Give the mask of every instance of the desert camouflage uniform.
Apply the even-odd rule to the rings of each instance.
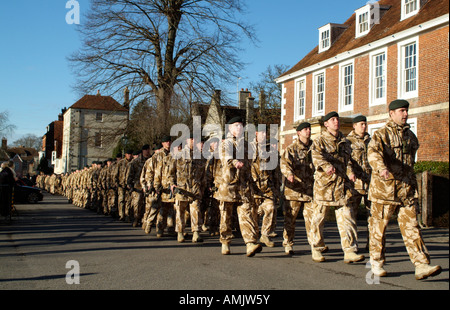
[[[177,191],[175,198],[176,222],[175,231],[179,233],[185,233],[186,219],[185,214],[188,209],[190,215],[192,232],[200,232],[203,222],[200,206],[206,184],[206,159],[202,157],[198,159],[194,159],[194,152],[187,145],[177,154],[177,158],[172,161],[172,166],[170,170],[170,179],[169,183],[177,186],[178,193]]]
[[[253,195],[254,189],[254,184],[251,175],[251,163],[248,157],[247,143],[242,137],[237,139],[229,132],[226,139],[222,142],[221,147],[222,179],[216,196],[220,203],[219,207],[221,216],[220,227],[220,242],[224,244],[229,244],[233,238],[232,231],[232,217],[233,209],[237,208],[238,219],[241,233],[245,243],[257,243],[258,233],[257,210]],[[234,164],[240,160],[244,165],[241,169],[237,169]],[[243,160],[233,154],[238,154],[238,156],[244,156]]]
[[[371,181],[368,196],[371,203],[371,216],[369,220],[370,242],[370,259],[372,265],[383,266],[385,259],[385,230],[391,216],[398,210],[398,221],[404,242],[412,263],[416,266],[420,264],[429,264],[429,255],[423,240],[416,217],[418,204],[417,180],[414,171],[415,156],[419,146],[417,138],[411,130],[409,125],[401,126],[390,120],[386,125],[375,132],[368,147],[368,159],[372,169]],[[389,172],[389,179],[385,180],[378,174],[386,168]]]
[[[311,223],[313,212],[313,196],[314,174],[314,167],[310,149],[312,144],[311,140],[307,146],[298,139],[286,148],[282,155],[280,164],[285,183],[284,190],[285,203],[284,206],[284,220],[283,243],[283,247],[292,247],[294,243],[296,219],[299,212],[303,207],[303,215],[308,242],[312,245],[310,239]],[[295,181],[291,183],[287,180],[288,176],[293,176]]]
[[[259,217],[263,217],[261,228],[261,236],[269,238],[270,235],[275,232],[276,224],[276,208],[275,204],[280,196],[280,172],[278,162],[278,154],[272,150],[262,149],[265,148],[270,148],[270,144],[261,144],[255,140],[250,143],[253,157],[251,168],[252,177],[255,184],[255,201],[258,208],[257,213]],[[275,157],[277,162],[273,163],[270,162]]]
[[[126,216],[129,217],[129,209],[127,208],[130,194],[127,190],[127,186],[126,181],[127,183],[126,174],[127,176],[128,163],[132,161],[125,158],[122,158],[117,164],[118,173],[117,202],[119,217],[120,220],[124,220]]]
[[[127,185],[131,191],[131,206],[133,213],[134,221],[132,226],[135,226],[142,221],[144,210],[144,195],[142,186],[140,180],[141,173],[146,162],[147,158],[144,157],[142,152],[138,157],[132,160],[129,164],[127,178]]]
[[[154,171],[147,170],[147,180],[151,178],[149,174],[153,173],[153,184],[155,192],[155,198],[152,202],[147,220],[147,231],[156,221],[157,231],[157,235],[161,236],[166,226],[171,233],[174,229],[174,223],[173,219],[174,209],[174,199],[170,190],[171,183],[170,182],[170,170],[172,166],[173,159],[171,155],[170,151],[163,149],[153,155],[156,166]]]
[[[351,152],[349,144],[340,131],[336,137],[326,130],[318,137],[313,142],[311,149],[313,163],[315,167],[314,181],[314,211],[311,223],[311,237],[312,249],[319,250],[324,247],[323,230],[324,222],[327,210],[331,206],[335,207],[336,220],[341,239],[341,247],[345,253],[357,252],[357,230],[356,221],[353,210],[347,205],[347,201],[351,185],[347,175],[352,173],[350,158]],[[328,176],[327,171],[330,167],[334,167],[336,172]]]
[[[217,192],[221,179],[222,167],[220,159],[218,150],[216,151],[211,151],[211,155],[212,157],[208,159],[206,167],[206,186],[210,188],[207,187],[206,196],[208,196],[203,198],[209,200],[205,203],[208,205],[205,218],[205,224],[209,229],[211,235],[216,235],[219,231],[220,217],[219,206],[219,202],[217,198],[218,193]]]
[[[101,201],[101,197],[99,183],[99,177],[101,169],[101,168],[96,165],[92,167],[91,176],[91,209],[96,210],[96,212],[99,208],[99,205]]]
[[[99,208],[97,211],[98,213],[107,214],[108,214],[108,173],[109,169],[107,165],[105,165],[105,166],[101,168],[99,175],[99,182],[98,180],[100,190],[101,200],[101,204],[99,204]]]
[[[151,211],[151,207],[156,201],[156,195],[154,191],[154,172],[157,164],[156,159],[155,153],[153,156],[146,160],[146,161],[141,172],[140,179],[141,186],[145,193],[145,210],[142,221],[142,227],[148,234],[150,231],[150,226],[148,230],[147,229],[148,217]]]
[[[118,205],[117,190],[119,181],[118,180],[118,166],[117,161],[113,161],[108,167],[107,182],[108,194],[108,213],[111,215],[116,216],[118,209]]]

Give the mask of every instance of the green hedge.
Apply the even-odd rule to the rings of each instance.
[[[449,174],[449,162],[426,161],[425,161],[421,161],[416,163],[414,167],[415,173],[420,173],[425,171],[429,171],[431,173],[439,175],[448,176]]]

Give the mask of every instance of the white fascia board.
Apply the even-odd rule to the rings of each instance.
[[[429,29],[449,23],[449,13],[439,17],[395,34],[373,42],[352,50],[346,51],[331,58],[302,69],[283,77],[275,79],[275,83],[283,83],[287,81],[327,67],[346,60],[371,51],[375,49],[378,49],[396,42],[407,38],[411,36],[416,35]]]

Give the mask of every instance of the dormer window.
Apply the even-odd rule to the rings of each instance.
[[[320,53],[329,49],[331,44],[330,37],[330,31],[331,29],[330,24],[327,25],[320,28],[319,29],[319,53]]]
[[[415,15],[419,11],[420,7],[420,1],[418,0],[402,0],[402,5],[401,20],[403,20]]]
[[[356,37],[359,37],[365,35],[370,31],[371,25],[371,5],[369,4],[355,11],[356,15]]]
[[[329,49],[334,42],[345,30],[349,26],[345,25],[337,24],[330,23],[320,28],[319,29],[319,53],[323,52]]]

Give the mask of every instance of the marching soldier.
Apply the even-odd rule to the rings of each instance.
[[[415,157],[419,146],[418,139],[407,124],[409,104],[406,100],[395,100],[389,104],[389,112],[390,118],[386,125],[375,132],[368,147],[368,159],[372,170],[371,181],[368,195],[371,202],[371,215],[369,220],[370,244],[370,259],[372,271],[376,276],[386,276],[387,272],[383,268],[385,260],[385,230],[390,218],[397,209],[398,211],[397,218],[402,236],[411,261],[415,267],[415,278],[419,280],[439,274],[441,270],[441,266],[430,266],[429,254],[422,237],[416,217],[418,206],[417,182],[414,170]]]
[[[177,156],[173,162],[170,173],[170,182],[173,192],[176,193],[175,199],[176,221],[176,227],[175,231],[179,234],[177,238],[178,242],[184,242],[184,238],[186,222],[185,212],[189,209],[191,224],[191,229],[193,233],[192,242],[201,242],[203,241],[199,234],[203,223],[200,207],[206,183],[206,160],[202,155],[202,140],[195,140],[192,136],[186,140],[186,145]],[[195,151],[200,158],[194,158]]]
[[[144,211],[144,195],[141,184],[140,179],[141,174],[143,167],[147,160],[150,156],[150,148],[148,144],[142,147],[142,151],[137,157],[132,160],[129,164],[127,179],[127,186],[131,193],[131,207],[134,214],[133,227],[136,227],[142,220],[143,215]]]
[[[340,130],[339,114],[335,112],[331,112],[323,117],[325,129],[313,142],[311,149],[313,163],[315,167],[314,181],[314,211],[311,223],[311,235],[312,259],[317,262],[321,262],[325,260],[321,253],[320,248],[324,246],[323,229],[324,222],[327,210],[331,206],[335,206],[336,219],[341,239],[341,246],[344,252],[344,263],[350,263],[357,262],[363,260],[365,256],[356,254],[357,250],[357,230],[356,221],[353,210],[348,206],[347,199],[348,192],[351,186],[349,183],[350,179],[353,183],[356,179],[351,167],[350,158],[351,151],[348,144]]]
[[[367,154],[367,148],[370,141],[370,136],[367,132],[367,120],[365,116],[359,115],[353,119],[353,130],[348,134],[346,138],[350,145],[351,151],[351,159],[352,169],[356,179],[355,182],[351,182],[352,187],[349,193],[348,202],[349,206],[354,210],[355,216],[357,215],[359,206],[363,201],[367,210],[370,210],[370,202],[368,199],[367,195],[369,187],[371,172],[371,168],[368,161]],[[368,242],[367,244],[367,250],[368,248]]]
[[[227,123],[228,131],[227,137],[221,146],[222,180],[219,186],[218,193],[218,198],[220,201],[220,211],[221,215],[220,230],[220,241],[222,244],[222,254],[226,255],[230,254],[230,242],[233,237],[232,232],[232,217],[233,209],[237,208],[238,219],[241,233],[247,248],[247,256],[251,257],[262,250],[261,245],[257,243],[258,235],[258,224],[256,220],[256,207],[253,195],[253,181],[251,175],[251,164],[248,155],[247,145],[244,140],[243,120],[239,117],[234,117]]]
[[[260,241],[270,248],[276,246],[269,235],[274,232],[276,227],[276,213],[275,200],[280,196],[278,183],[279,177],[278,152],[272,152],[271,154],[270,143],[267,145],[265,128],[263,129],[257,126],[257,128],[255,140],[250,143],[253,154],[253,159],[251,169],[252,176],[256,186],[255,189],[255,201],[258,208],[258,214],[263,216]],[[272,161],[275,157],[275,162]]]
[[[205,216],[205,225],[209,227],[209,231],[211,236],[215,235],[219,233],[219,225],[220,221],[219,206],[219,201],[215,198],[217,198],[217,191],[220,183],[221,177],[221,171],[222,167],[220,159],[219,148],[220,139],[216,137],[214,137],[210,139],[209,138],[208,142],[210,146],[210,152],[209,157],[207,161],[206,172],[206,187],[207,185],[206,194],[203,200],[208,200],[205,202],[207,206]]]
[[[127,183],[126,185],[127,179],[126,179],[128,163],[131,163],[133,151],[129,149],[125,151],[125,158],[118,161],[117,166],[118,174],[117,178],[118,182],[117,191],[117,200],[118,198],[117,204],[118,208],[119,220],[124,221],[127,217],[129,220],[129,210],[125,208],[129,199],[129,192],[127,189]]]
[[[148,217],[150,213],[152,204],[156,202],[156,196],[154,192],[154,172],[156,168],[156,155],[155,157],[156,152],[160,150],[160,148],[156,147],[153,150],[155,153],[148,159],[146,161],[141,172],[140,179],[141,186],[143,190],[145,202],[145,209],[142,221],[142,229],[148,234],[151,230],[151,226],[147,225],[148,223]]]
[[[115,161],[113,160],[107,162],[108,168],[107,180],[108,196],[108,214],[114,217],[117,216],[117,207],[118,203],[117,203],[118,173],[118,167],[117,162],[121,159],[119,155],[118,154]]]
[[[303,208],[303,215],[308,242],[312,245],[310,233],[311,229],[311,223],[313,212],[313,195],[314,173],[314,168],[310,149],[312,144],[311,138],[311,125],[307,122],[303,122],[297,126],[297,140],[287,147],[281,158],[281,170],[285,179],[284,182],[284,195],[285,199],[284,210],[284,220],[283,243],[286,254],[294,254],[293,247],[294,243],[296,219],[299,211]],[[317,247],[322,252],[327,248],[323,245]]]

